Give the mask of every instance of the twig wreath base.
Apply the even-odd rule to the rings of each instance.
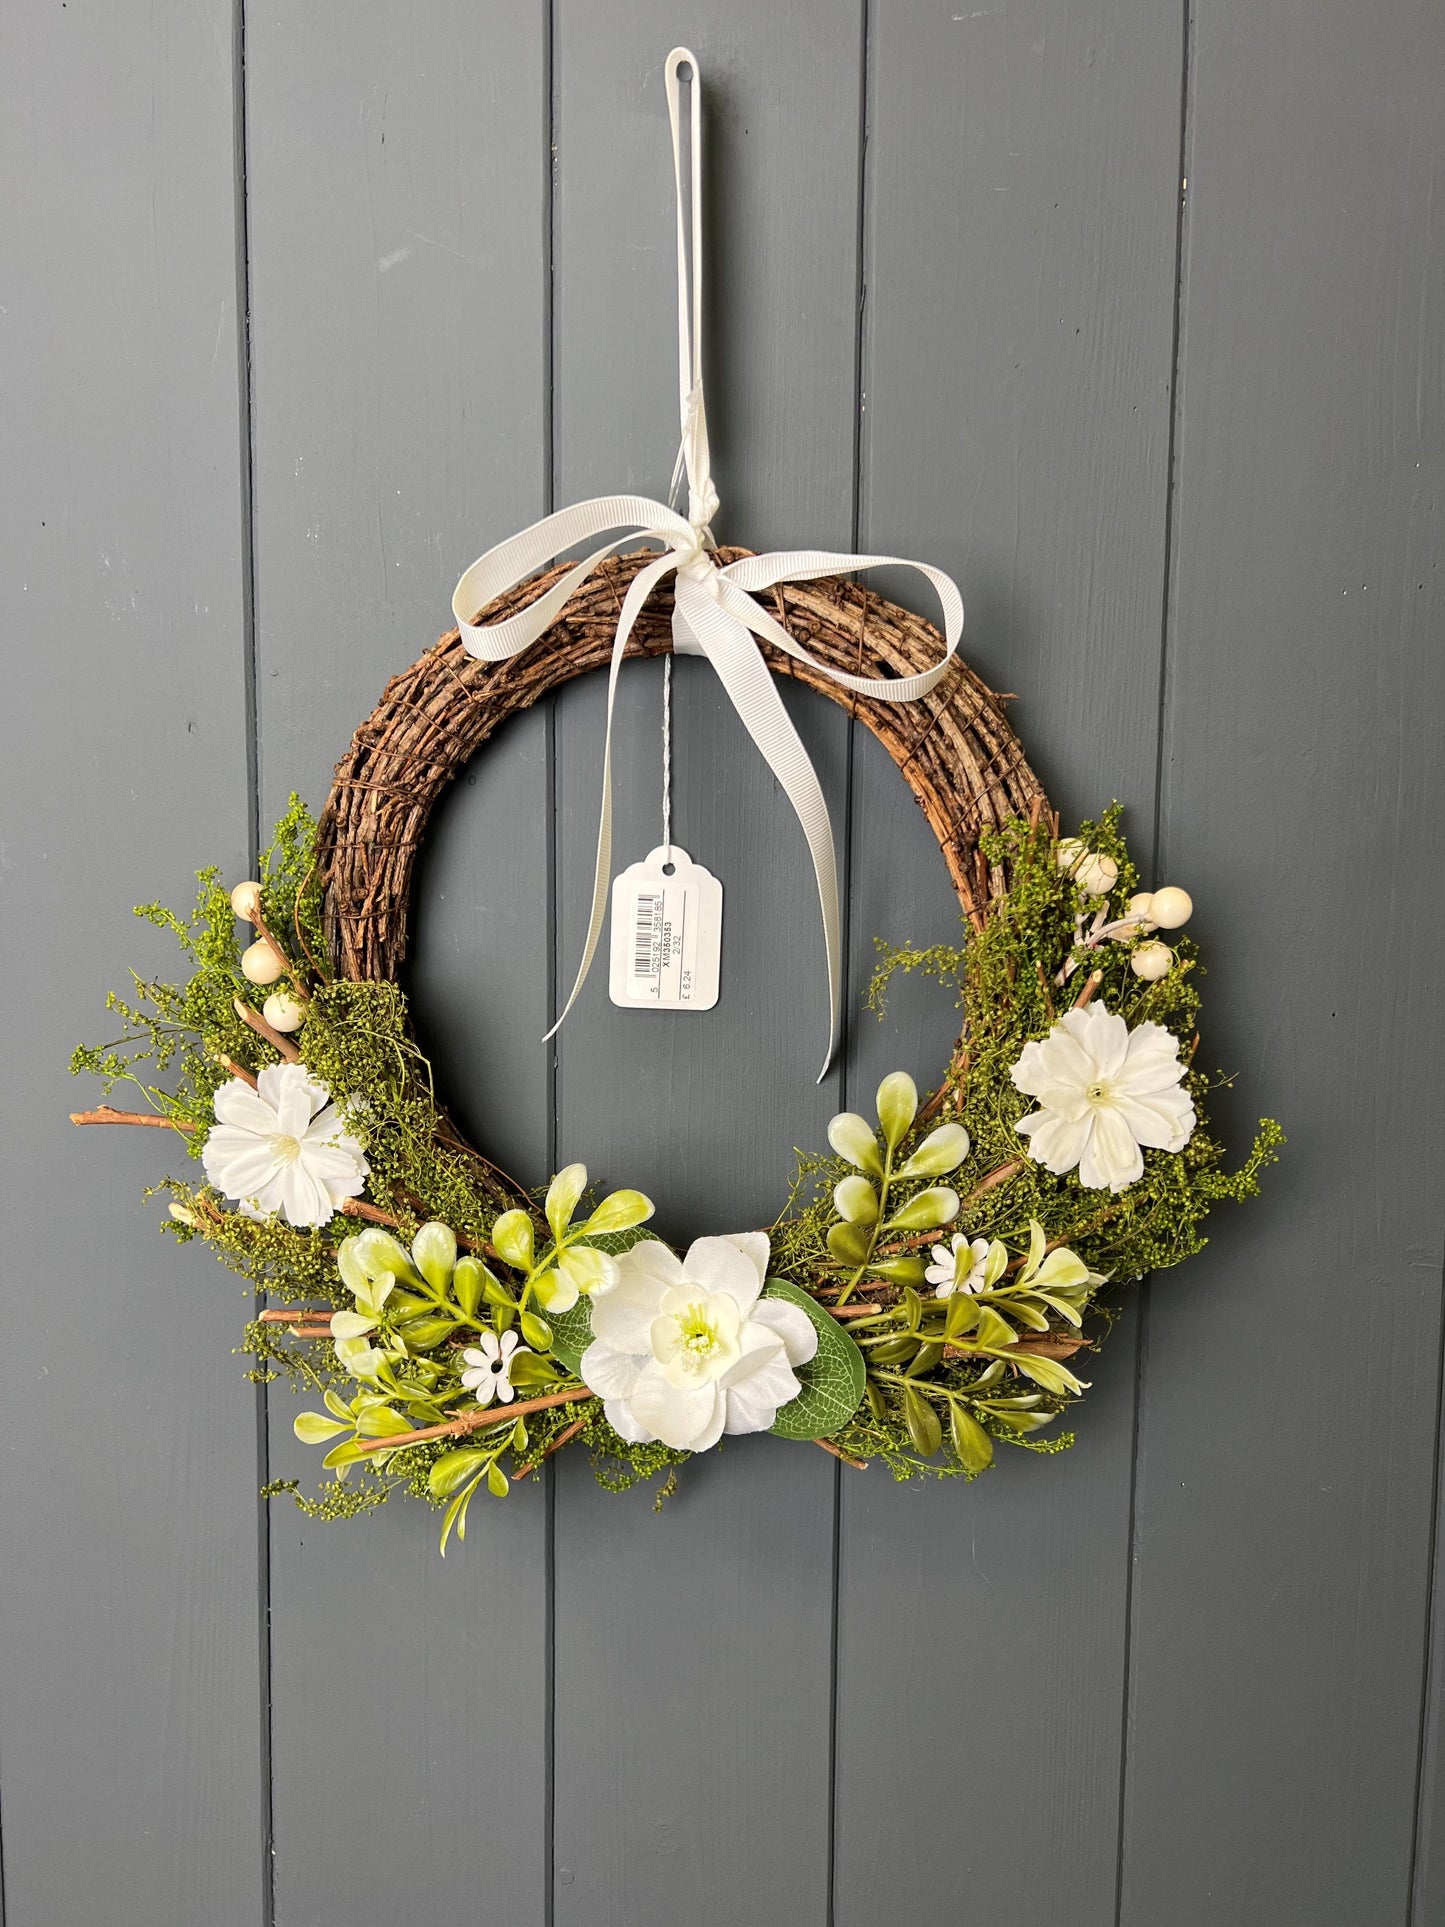
[[[626,589],[655,552],[642,550],[602,563],[541,640],[515,661],[490,665],[466,654],[455,629],[390,683],[341,762],[320,820],[319,846],[328,938],[342,974],[359,979],[394,981],[405,953],[411,874],[433,806],[460,769],[501,724],[576,676],[607,666]],[[979,849],[980,833],[1047,805],[997,696],[961,663],[931,694],[907,706],[861,699],[762,640],[761,651],[775,675],[795,678],[850,709],[883,744],[916,797],[938,841],[965,915],[977,929],[989,898],[1002,890]],[[780,586],[769,597],[778,620],[823,663],[856,674],[890,677],[913,673],[937,662],[943,643],[934,625],[859,585],[833,580]],[[660,656],[671,651],[672,589],[663,585],[646,604],[627,646],[626,656]],[[564,563],[490,606],[485,615],[494,621],[532,603],[567,571]],[[716,552],[723,564],[749,552],[732,548]]]
[[[922,970],[957,989],[963,1028],[942,1078],[924,1100],[906,1071],[882,1081],[874,1119],[844,1112],[829,1125],[830,1151],[803,1158],[775,1223],[674,1251],[645,1230],[654,1203],[628,1188],[594,1198],[583,1166],[568,1165],[534,1196],[464,1140],[440,1107],[397,980],[406,949],[413,866],[438,796],[502,721],[609,658],[621,602],[647,551],[605,562],[538,643],[506,665],[476,661],[452,631],[389,685],[342,760],[318,824],[295,798],[256,877],[230,889],[208,869],[190,921],[152,904],[137,913],[173,932],[193,967],[183,985],[142,981],[109,1000],[123,1035],[76,1052],[72,1068],[142,1089],[148,1109],[77,1111],[74,1122],[167,1127],[204,1167],[201,1182],[165,1181],[174,1235],[204,1241],[267,1300],[245,1334],[254,1379],[285,1378],[314,1402],[294,1423],[333,1475],[313,1497],[277,1482],[317,1516],[354,1516],[402,1489],[441,1509],[443,1551],[480,1491],[500,1498],[562,1448],[584,1445],[601,1483],[616,1490],[678,1467],[728,1435],[762,1430],[818,1446],[852,1467],[881,1458],[898,1478],[980,1474],[1003,1442],[1050,1454],[1071,1440],[1047,1429],[1087,1388],[1077,1371],[1112,1319],[1107,1291],[1197,1251],[1213,1203],[1251,1195],[1282,1134],[1265,1120],[1242,1167],[1230,1172],[1204,1117],[1213,1082],[1196,1067],[1199,968],[1182,889],[1141,890],[1113,809],[1065,840],[996,696],[960,664],[924,699],[902,706],[860,698],[764,644],[769,666],[841,701],[882,740],[933,827],[963,910],[960,945],[884,950],[869,999],[880,1015],[893,972]],[[860,587],[834,580],[773,590],[776,617],[825,665],[863,675],[904,676],[939,658],[932,625]],[[626,653],[660,655],[672,647],[667,590],[646,604]],[[551,570],[492,606],[492,617],[525,606],[561,574]]]

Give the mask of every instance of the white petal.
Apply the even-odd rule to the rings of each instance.
[[[298,1159],[282,1170],[281,1178],[284,1213],[291,1224],[298,1227],[318,1227],[327,1223],[335,1212],[325,1186],[312,1176]]]
[[[815,1357],[818,1347],[818,1334],[813,1324],[801,1307],[777,1298],[762,1298],[754,1308],[750,1324],[765,1324],[779,1334],[782,1339],[788,1363],[794,1367]]]
[[[1172,1032],[1151,1021],[1144,1021],[1131,1032],[1127,1056],[1115,1080],[1119,1089],[1130,1094],[1143,1095],[1178,1084],[1181,1075],[1178,1040]]]
[[[627,1252],[618,1260],[622,1275],[616,1287],[591,1304],[590,1313],[593,1335],[617,1351],[645,1354],[650,1352],[649,1332],[670,1287],[668,1283],[626,1265]]]
[[[1123,1118],[1115,1110],[1104,1108],[1096,1113],[1090,1138],[1079,1163],[1079,1181],[1087,1188],[1120,1191],[1143,1174],[1142,1154]]]
[[[614,1350],[599,1341],[594,1341],[583,1354],[580,1363],[580,1375],[591,1391],[605,1399],[626,1399],[629,1395],[646,1360],[641,1356]]]
[[[715,1236],[696,1239],[686,1253],[682,1267],[685,1278],[702,1284],[711,1292],[724,1293],[735,1301],[741,1313],[749,1312],[761,1293],[764,1275],[755,1258],[742,1250],[731,1238]]]
[[[622,1283],[631,1278],[648,1278],[669,1286],[677,1283],[683,1275],[682,1263],[670,1247],[655,1238],[644,1238],[617,1257]]]
[[[720,1388],[713,1383],[686,1389],[671,1385],[655,1363],[649,1362],[639,1375],[628,1401],[633,1417],[664,1442],[680,1450],[704,1449],[700,1442],[711,1429],[710,1444],[715,1442],[725,1418],[725,1405]]]
[[[218,1125],[211,1128],[202,1152],[202,1163],[208,1180],[228,1196],[235,1198],[252,1195],[256,1187],[266,1182],[278,1168],[268,1140],[235,1125]]]
[[[770,1258],[770,1241],[767,1232],[755,1231],[736,1234],[725,1234],[725,1241],[735,1245],[754,1264],[760,1280],[765,1282]]]
[[[625,1441],[633,1443],[654,1442],[654,1435],[637,1421],[627,1404],[619,1398],[604,1400],[604,1415],[614,1431]]]
[[[499,1403],[511,1403],[515,1397],[515,1391],[505,1373],[501,1373],[496,1376],[496,1390]]]
[[[1115,1108],[1139,1144],[1171,1151],[1182,1149],[1192,1131],[1195,1120],[1194,1109],[1188,1095],[1176,1086],[1172,1091],[1157,1092],[1146,1096],[1122,1096],[1117,1099]]]
[[[1098,1077],[1113,1078],[1122,1066],[1129,1048],[1130,1034],[1124,1019],[1097,1002],[1084,1008],[1068,1011],[1060,1021],[1064,1031],[1076,1041],[1094,1063]]]
[[[257,1135],[268,1137],[276,1134],[279,1128],[275,1111],[242,1079],[234,1079],[218,1088],[213,1099],[214,1112],[219,1121]]]
[[[771,1427],[781,1406],[791,1401],[801,1389],[799,1381],[785,1365],[778,1363],[725,1392],[726,1408],[725,1430],[731,1435],[765,1431]]]
[[[509,1329],[500,1335],[499,1343],[500,1355],[503,1360],[509,1360],[518,1347],[520,1341],[517,1333]]]
[[[266,1068],[258,1076],[258,1095],[275,1110],[279,1131],[299,1138],[303,1137],[313,1116],[327,1104],[329,1093],[323,1085],[312,1080],[304,1065],[292,1062]]]
[[[1033,1158],[1058,1175],[1065,1174],[1078,1163],[1090,1140],[1094,1126],[1092,1111],[1079,1120],[1067,1120],[1053,1113],[1040,1111],[1023,1118],[1016,1127],[1020,1134],[1030,1139],[1030,1151]]]

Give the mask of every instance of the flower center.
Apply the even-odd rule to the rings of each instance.
[[[722,1347],[721,1337],[704,1304],[696,1301],[677,1315],[678,1345],[677,1362],[686,1372],[699,1372]]]
[[[1111,1104],[1114,1100],[1114,1087],[1108,1080],[1097,1080],[1087,1088],[1086,1095],[1089,1102],[1095,1106]]]
[[[300,1139],[293,1135],[279,1132],[270,1138],[269,1145],[272,1154],[278,1163],[289,1165],[297,1160],[301,1151]]]

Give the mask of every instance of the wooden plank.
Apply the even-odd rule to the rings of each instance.
[[[175,945],[129,917],[132,904],[158,896],[188,907],[197,867],[215,860],[243,874],[248,821],[231,16],[229,3],[14,9],[5,20],[0,143],[5,181],[3,566],[7,668],[0,720],[5,928],[24,967],[5,1006],[3,1055],[12,1096],[3,1123],[12,1350],[1,1423],[7,1557],[0,1566],[5,1898],[11,1923],[250,1927],[264,1915],[255,1405],[231,1355],[244,1303],[203,1252],[162,1245],[141,1189],[188,1162],[176,1140],[151,1131],[74,1131],[65,1113],[93,1101],[93,1084],[69,1084],[63,1066],[76,1039],[112,1036],[102,999],[131,966],[173,975]]]
[[[268,10],[248,23],[250,207],[257,456],[257,597],[264,804],[273,814],[293,785],[320,799],[329,768],[387,680],[450,625],[449,594],[462,566],[545,507],[546,78],[541,14],[453,0],[404,18],[388,8]],[[282,1505],[273,1511],[274,1766],[278,1915],[291,1922],[473,1913],[479,1904],[513,1921],[539,1920],[544,1902],[546,1747],[546,1516],[543,1492],[529,1488],[475,1517],[468,1543],[436,1558],[437,1520],[413,1504],[395,1504],[370,1522],[314,1528]],[[419,888],[418,1014],[446,1094],[541,1166],[549,1122],[539,972],[518,962],[546,955],[545,831],[550,784],[542,717],[516,725],[449,805]],[[292,1401],[272,1399],[273,1470],[315,1476],[315,1456],[290,1439]]]
[[[664,494],[677,438],[672,187],[660,65],[677,40],[696,49],[708,87],[709,402],[724,541],[848,547],[851,528],[859,80],[858,10],[851,0],[811,0],[783,11],[751,1],[722,8],[640,1],[621,10],[563,3],[557,15],[559,499],[631,486]],[[821,1451],[743,1439],[717,1463],[685,1468],[682,1491],[658,1522],[642,1504],[598,1493],[586,1465],[563,1460],[557,1476],[555,1903],[558,1927],[607,1919],[822,1922],[826,1915],[833,1467]],[[613,1009],[600,967],[559,1039],[559,1156],[584,1158],[607,1182],[639,1183],[659,1200],[658,1229],[678,1239],[770,1222],[783,1201],[793,1145],[818,1143],[838,1099],[837,1073],[816,1087],[826,1030],[824,964],[811,868],[792,815],[704,664],[682,662],[675,680],[675,837],[724,881],[723,995],[713,1014],[664,1017]],[[569,986],[585,925],[598,794],[601,691],[596,681],[564,691],[558,711],[559,984]],[[629,670],[621,686],[615,851],[621,866],[660,840],[659,667]],[[803,697],[795,712],[841,826],[846,822],[846,717],[833,706]]]
[[[1412,1927],[1445,1917],[1445,1587],[1441,1581],[1442,1548],[1445,1544],[1445,1487],[1438,1476],[1445,1451],[1445,1432],[1437,1439],[1437,1482],[1432,1574],[1430,1645],[1427,1653],[1421,1720],[1420,1778],[1415,1809],[1414,1865],[1411,1892],[1413,1910],[1407,1918]]]
[[[1177,26],[1155,8],[1120,2],[946,14],[878,9],[870,57],[863,545],[936,561],[956,574],[969,612],[964,654],[999,688],[1020,692],[1012,718],[1055,801],[1068,813],[1094,812],[1117,793],[1129,806],[1135,847],[1147,857],[1153,808],[1174,251],[1180,45]],[[838,1927],[880,1917],[1054,1918],[1112,1927],[1123,1686],[1135,1330],[1132,1308],[1097,1364],[1069,1456],[1044,1462],[1010,1450],[981,1482],[898,1491],[881,1471],[842,1477],[835,1882]],[[940,857],[911,799],[860,730],[852,833],[855,1000],[872,968],[872,938],[957,941],[959,924]],[[915,981],[897,984],[888,1022],[861,1030],[847,1080],[850,1107],[866,1108],[880,1076],[899,1066],[935,1083],[959,1019],[936,988]],[[918,1773],[943,1773],[958,1790],[965,1833],[932,1830],[900,1852],[889,1789],[918,1783]],[[1026,1757],[1027,1814],[1021,1818],[1018,1761]],[[948,1686],[928,1690],[942,1656]]]
[[[1129,1927],[1238,1920],[1296,1927],[1407,1920],[1437,1431],[1442,1233],[1439,1004],[1442,666],[1438,415],[1442,260],[1428,239],[1440,179],[1445,17],[1422,0],[1393,0],[1364,14],[1337,0],[1313,8],[1307,48],[1287,6],[1206,0],[1195,13],[1163,830],[1169,873],[1192,890],[1214,959],[1205,1057],[1237,1072],[1232,1111],[1241,1133],[1262,1109],[1280,1116],[1292,1141],[1264,1203],[1221,1224],[1212,1249],[1180,1283],[1154,1292],[1140,1438],[1133,1698],[1122,1917]]]

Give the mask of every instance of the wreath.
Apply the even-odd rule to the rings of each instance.
[[[124,1034],[75,1052],[71,1069],[140,1086],[147,1109],[75,1112],[76,1123],[153,1125],[181,1136],[200,1173],[164,1181],[170,1234],[204,1241],[267,1302],[244,1333],[252,1380],[284,1379],[310,1402],[294,1423],[331,1475],[312,1496],[288,1480],[269,1485],[320,1518],[358,1515],[400,1490],[441,1508],[443,1548],[479,1492],[501,1497],[564,1446],[586,1449],[601,1484],[616,1491],[675,1468],[729,1436],[760,1431],[822,1447],[852,1466],[880,1458],[898,1478],[979,1475],[1003,1443],[1052,1454],[1073,1442],[1055,1423],[1084,1392],[1083,1361],[1108,1332],[1119,1287],[1197,1252],[1211,1205],[1252,1195],[1283,1137],[1266,1119],[1241,1167],[1230,1171],[1205,1116],[1215,1082],[1197,1067],[1200,967],[1183,889],[1142,890],[1113,809],[1064,840],[996,698],[966,669],[903,731],[887,704],[850,703],[893,753],[939,837],[963,910],[957,947],[884,947],[868,1000],[881,1013],[895,971],[923,971],[957,989],[964,1021],[948,1066],[924,1098],[904,1069],[882,1080],[873,1117],[840,1113],[817,1154],[801,1157],[775,1223],[676,1250],[648,1232],[654,1201],[627,1187],[596,1196],[580,1163],[532,1194],[466,1141],[443,1107],[396,978],[405,953],[412,862],[439,793],[503,718],[606,657],[620,590],[645,555],[606,563],[591,595],[548,631],[519,674],[476,661],[452,632],[391,684],[343,758],[318,824],[294,797],[255,878],[231,887],[207,868],[189,920],[153,903],[135,914],[174,933],[191,967],[183,983],[141,980],[107,1000]],[[782,617],[823,657],[897,670],[938,647],[929,624],[851,584],[783,592]],[[641,656],[669,647],[666,592],[646,608],[627,649]]]
[[[1114,808],[1065,839],[996,697],[956,657],[963,606],[948,577],[915,563],[940,596],[945,632],[843,577],[898,558],[802,552],[766,557],[716,548],[700,353],[700,93],[693,56],[678,48],[666,63],[679,213],[680,411],[689,514],[630,495],[578,504],[488,552],[457,585],[457,627],[392,683],[353,739],[318,820],[294,797],[255,876],[231,886],[207,868],[189,920],[153,903],[136,914],[174,933],[190,966],[184,983],[143,981],[108,999],[123,1034],[75,1052],[71,1069],[140,1088],[147,1109],[73,1112],[75,1123],[150,1126],[180,1136],[200,1172],[164,1183],[172,1235],[204,1241],[265,1300],[243,1338],[253,1381],[285,1380],[309,1401],[294,1426],[331,1475],[314,1495],[275,1481],[313,1516],[353,1517],[402,1490],[440,1509],[442,1551],[479,1493],[501,1498],[563,1447],[587,1450],[600,1483],[616,1491],[661,1474],[660,1499],[693,1453],[760,1431],[821,1447],[852,1467],[880,1458],[898,1478],[981,1475],[1002,1443],[1049,1455],[1073,1442],[1055,1423],[1087,1389],[1085,1358],[1107,1335],[1119,1287],[1197,1252],[1212,1204],[1253,1195],[1283,1136],[1265,1119],[1242,1166],[1230,1171],[1205,1116],[1214,1082],[1198,1068],[1199,965],[1182,888],[1141,889]],[[885,946],[869,997],[881,1014],[892,973],[920,969],[955,987],[963,1016],[957,1047],[925,1097],[906,1069],[882,1080],[872,1116],[836,1115],[818,1152],[801,1158],[774,1223],[673,1248],[649,1230],[655,1203],[634,1188],[597,1192],[575,1162],[535,1194],[469,1143],[445,1110],[401,992],[413,864],[438,795],[503,720],[580,673],[676,648],[707,655],[800,816],[817,873],[837,1028],[837,897],[826,805],[774,685],[787,674],[846,704],[884,743],[933,827],[961,903],[962,942],[923,950]],[[539,563],[623,527],[662,545],[618,557],[615,543],[538,575]],[[598,862],[581,988],[606,904],[610,813],[605,772]],[[691,196],[685,194],[679,74],[691,68]]]

